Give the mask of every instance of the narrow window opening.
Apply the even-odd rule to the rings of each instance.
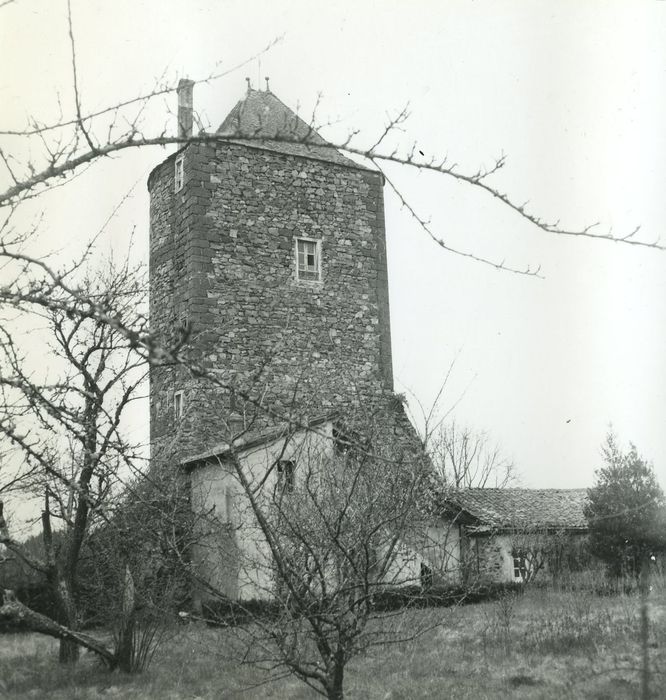
[[[527,572],[526,561],[524,556],[520,554],[513,556],[513,571],[514,579],[519,580],[524,580],[525,576]]]
[[[432,588],[433,582],[433,572],[431,568],[425,564],[426,563],[421,562],[420,567],[420,575],[421,587],[426,590]]]
[[[276,465],[277,469],[278,485],[281,491],[289,493],[294,491],[295,481],[295,477],[294,473],[295,469],[295,462],[292,460],[279,460]]]
[[[333,427],[333,441],[335,454],[342,456],[349,457],[361,448],[359,436],[352,431],[346,431]]]
[[[177,420],[181,419],[183,415],[184,409],[184,395],[182,391],[177,391],[174,395],[174,413]]]
[[[181,155],[176,158],[175,162],[174,181],[174,187],[175,193],[179,191],[183,188],[184,182],[184,157]]]
[[[233,494],[230,486],[225,487],[225,509],[226,521],[229,525],[233,525],[233,518],[232,514],[233,504]]]
[[[185,342],[191,336],[192,332],[192,325],[190,320],[187,314],[183,314],[180,318],[177,324],[178,342]]]

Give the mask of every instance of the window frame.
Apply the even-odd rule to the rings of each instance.
[[[275,463],[277,480],[277,486],[281,494],[286,494],[293,493],[295,489],[295,478],[296,462],[292,459],[279,459]]]
[[[513,577],[514,581],[524,581],[526,577],[527,571],[527,567],[526,558],[522,553],[512,555],[513,567]]]
[[[420,573],[419,577],[421,588],[425,590],[431,589],[433,585],[434,581],[434,573],[430,566],[428,566],[424,561],[420,561]]]
[[[294,256],[296,281],[302,284],[312,284],[316,285],[322,283],[322,240],[304,236],[294,236]],[[307,243],[311,243],[315,245],[315,255],[316,279],[312,279],[302,278],[299,263],[299,242]],[[310,272],[304,269],[303,272]]]
[[[185,396],[183,390],[179,390],[174,392],[173,403],[174,412],[174,416],[176,420],[181,420],[184,414]]]
[[[333,438],[334,454],[345,459],[356,457],[361,447],[360,436],[353,431],[345,431],[333,426]]]
[[[176,193],[182,190],[184,185],[184,154],[180,153],[176,158],[174,162],[174,192]]]
[[[234,494],[232,488],[230,484],[226,484],[224,490],[225,521],[227,525],[232,526],[234,521],[232,516],[232,512],[234,505]]]

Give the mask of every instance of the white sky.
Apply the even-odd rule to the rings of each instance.
[[[598,220],[619,235],[641,225],[641,237],[666,241],[663,189],[666,173],[666,2],[537,2],[485,0],[474,2],[365,0],[316,2],[72,0],[83,110],[94,110],[151,89],[158,76],[201,78],[244,61],[280,35],[282,40],[258,61],[220,80],[195,87],[195,106],[208,126],[216,127],[245,90],[245,76],[270,76],[273,93],[308,117],[320,91],[319,119],[338,122],[323,135],[344,140],[350,129],[361,129],[361,142],[372,143],[387,120],[409,102],[411,115],[399,139],[407,151],[415,140],[426,155],[445,156],[471,173],[504,151],[509,163],[493,183],[538,214],[577,228]],[[666,253],[549,235],[536,229],[480,191],[431,174],[418,174],[395,168],[391,172],[412,204],[450,244],[521,267],[541,265],[545,280],[515,276],[443,252],[428,239],[389,192],[385,190],[394,364],[397,391],[412,390],[426,406],[432,401],[452,359],[458,358],[442,407],[447,408],[466,392],[455,413],[458,420],[489,431],[518,466],[523,485],[539,487],[588,487],[599,464],[599,446],[611,420],[623,440],[632,440],[653,463],[663,487],[666,481]],[[58,119],[58,95],[64,114],[73,114],[65,0],[19,0],[0,10],[0,128],[22,127],[29,114],[46,123]],[[165,155],[157,149],[127,153],[89,168],[78,179],[38,201],[44,212],[41,246],[71,257],[88,235],[97,231],[132,185],[138,183],[98,246],[101,254],[109,244],[122,252],[134,228],[136,258],[146,257],[148,230],[147,174]],[[146,113],[146,130],[155,133],[173,123],[173,97]],[[145,431],[145,415],[135,415],[135,432]]]

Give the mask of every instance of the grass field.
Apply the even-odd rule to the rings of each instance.
[[[350,663],[346,676],[346,698],[386,700],[440,698],[479,700],[501,698],[590,698],[594,700],[639,698],[639,602],[636,596],[599,597],[589,593],[563,594],[533,590],[521,596],[458,608],[411,611],[407,615],[437,619],[441,624],[415,641],[374,650]],[[293,678],[279,678],[229,659],[229,630],[193,625],[179,627],[162,646],[148,672],[134,677],[104,671],[92,655],[84,654],[78,666],[71,671],[57,665],[57,642],[30,634],[0,635],[0,697],[81,699],[104,698],[310,698],[319,696]],[[666,594],[654,590],[650,599],[650,656],[652,697],[666,699]]]

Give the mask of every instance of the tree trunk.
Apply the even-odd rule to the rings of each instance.
[[[640,575],[640,598],[641,602],[640,607],[640,633],[642,658],[641,671],[641,700],[648,700],[650,696],[649,686],[650,682],[649,655],[648,642],[649,630],[648,607],[649,581],[649,555],[643,554],[641,562]]]
[[[76,664],[79,658],[79,646],[76,642],[66,639],[60,639],[59,648],[59,662],[62,664]]]
[[[32,631],[47,635],[61,640],[65,640],[75,645],[89,649],[99,655],[107,664],[111,668],[115,668],[116,664],[115,655],[98,641],[89,636],[70,629],[32,610],[13,598],[0,607],[0,620],[6,620]]]
[[[125,577],[123,589],[123,600],[121,620],[118,636],[116,652],[119,669],[127,673],[132,673],[134,670],[135,652],[135,625],[136,627],[134,584],[133,579],[128,565],[126,565],[125,572]]]
[[[84,410],[85,437],[82,469],[78,483],[78,501],[73,524],[69,533],[62,561],[57,569],[58,573],[54,591],[61,623],[74,631],[78,626],[78,614],[74,597],[74,592],[80,553],[87,529],[89,510],[89,487],[96,463],[94,457],[97,447],[97,431],[99,408],[93,396],[94,387],[87,380],[85,386],[87,392]],[[65,639],[61,639],[59,654],[60,663],[67,664],[77,663],[79,656],[79,648],[77,644]]]
[[[59,623],[70,630],[75,631],[78,626],[78,617],[76,608],[71,589],[65,580],[60,579],[54,587],[54,595],[57,605]],[[79,657],[79,646],[76,642],[66,638],[60,637],[59,660],[61,664],[73,664],[77,662]]]
[[[332,677],[329,678],[329,682],[326,688],[328,700],[343,700],[344,696],[343,684],[344,678],[344,664],[337,662],[333,669]]]
[[[135,650],[134,645],[135,641],[134,636],[136,622],[133,616],[122,621],[121,628],[118,634],[117,648],[116,652],[117,658],[118,668],[125,673],[132,673],[134,670],[134,660]]]

